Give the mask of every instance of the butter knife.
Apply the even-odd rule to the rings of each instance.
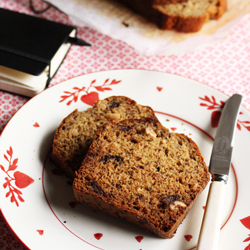
[[[237,118],[242,100],[242,96],[238,94],[233,94],[226,102],[222,111],[217,130],[212,151],[209,167],[209,171],[211,174],[211,183],[209,189],[208,197],[205,210],[200,233],[198,241],[197,250],[215,250],[218,248],[219,240],[220,229],[222,221],[223,207],[225,193],[225,189],[228,178],[231,162],[233,148],[234,134],[237,122]]]

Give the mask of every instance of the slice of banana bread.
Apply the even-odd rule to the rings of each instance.
[[[195,32],[199,31],[206,22],[210,19],[217,19],[221,17],[226,10],[227,6],[227,0],[197,0],[177,1],[153,0],[116,0],[125,4],[131,9],[141,15],[145,18],[154,23],[161,29],[171,30],[172,29],[182,32]]]
[[[73,189],[76,200],[82,202],[133,223],[163,238],[171,238],[179,225],[183,220],[199,195],[209,181],[209,177],[208,169],[200,152],[196,144],[189,138],[182,134],[172,133],[161,125],[158,121],[148,118],[122,120],[117,123],[113,122],[100,127],[96,133],[95,138],[73,182]]]
[[[92,108],[80,112],[77,110],[74,111],[65,118],[57,129],[55,133],[52,148],[52,153],[51,157],[53,162],[65,172],[69,177],[74,178],[76,169],[78,170],[87,151],[94,138],[95,133],[98,127],[108,122],[117,121],[129,118],[134,118],[149,117],[157,119],[153,111],[150,107],[137,104],[134,100],[124,96],[112,96],[103,100],[97,101]]]

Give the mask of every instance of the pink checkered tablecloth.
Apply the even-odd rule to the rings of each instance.
[[[247,14],[231,31],[229,36],[224,40],[195,52],[177,55],[159,56],[146,56],[138,54],[132,47],[121,41],[115,40],[88,27],[78,27],[78,36],[91,44],[91,47],[84,47],[72,46],[66,58],[51,83],[53,85],[74,77],[94,72],[113,69],[146,69],[170,73],[179,75],[196,80],[212,87],[228,95],[236,93],[243,95],[243,104],[249,111],[250,107],[250,14]],[[9,120],[28,99],[20,96],[0,91],[0,133]],[[2,216],[0,214],[0,249],[26,249],[8,227]],[[0,0],[0,7],[28,14],[35,15],[30,9],[28,0]],[[71,24],[69,18],[58,10],[54,8],[51,8],[40,16],[44,18],[68,24]],[[40,0],[34,1],[36,9],[43,9],[47,5]]]

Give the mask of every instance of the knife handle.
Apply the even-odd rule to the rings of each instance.
[[[225,191],[225,182],[221,181],[213,181],[210,185],[209,193],[202,224],[199,238],[197,248],[197,250],[216,250],[218,247],[220,230],[221,226],[223,210],[223,206]]]

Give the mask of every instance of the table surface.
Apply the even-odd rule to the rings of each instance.
[[[171,73],[183,76],[198,81],[214,88],[228,95],[238,93],[243,96],[243,104],[249,111],[250,107],[250,14],[248,14],[233,28],[226,39],[217,43],[191,53],[163,56],[146,56],[138,54],[134,49],[122,41],[115,40],[94,30],[89,27],[78,27],[78,36],[91,44],[91,47],[80,47],[73,45],[59,70],[51,82],[50,86],[57,84],[71,78],[93,72],[114,69],[145,69]],[[10,118],[28,101],[28,98],[0,91],[0,134]],[[0,213],[0,249],[26,249],[9,228]],[[4,0],[0,2],[0,7],[32,15],[36,15],[30,10],[29,0]],[[51,8],[39,16],[62,23],[71,24],[70,20],[67,15],[54,8]],[[33,1],[36,10],[41,10],[47,6],[40,0]]]

